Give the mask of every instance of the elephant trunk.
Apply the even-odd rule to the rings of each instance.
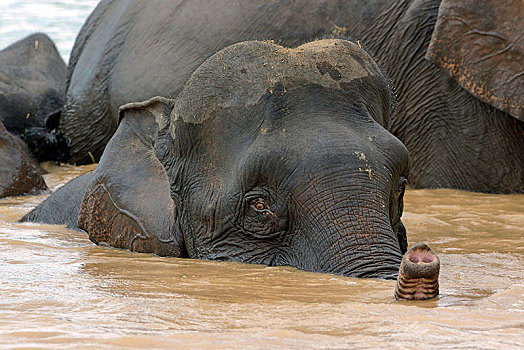
[[[421,243],[414,246],[404,254],[400,267],[395,290],[395,298],[399,300],[421,300],[430,299],[437,296],[439,292],[439,285],[438,281],[440,266],[440,262],[438,257],[425,243]]]
[[[292,264],[297,264],[306,270],[338,274],[352,277],[393,279],[397,277],[398,270],[402,255],[396,234],[392,231],[387,218],[368,208],[359,207],[358,213],[354,211],[355,205],[350,201],[341,199],[334,208],[329,208],[313,215],[314,221],[304,220],[305,226],[301,227],[302,232],[315,232],[307,234],[313,240],[307,247],[316,247],[312,254],[316,259],[311,259],[311,265],[307,265],[308,259],[302,259]]]
[[[304,252],[299,258],[284,259],[281,264],[290,264],[305,270],[336,274],[350,277],[392,279],[396,279],[402,257],[402,253],[397,233],[393,231],[388,207],[389,193],[378,189],[389,188],[388,178],[377,171],[373,176],[374,182],[370,182],[368,173],[347,169],[347,165],[341,160],[333,163],[341,165],[329,173],[324,170],[301,183],[315,184],[305,188],[300,187],[293,189],[295,204],[294,228],[296,232],[296,237],[307,237],[307,245],[298,239],[292,243],[296,251],[310,251],[311,259],[303,259]]]

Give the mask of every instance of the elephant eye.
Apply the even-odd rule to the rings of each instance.
[[[267,240],[279,237],[287,231],[288,223],[288,216],[287,207],[282,206],[282,202],[278,203],[278,197],[275,191],[275,195],[271,195],[268,190],[257,188],[245,194],[240,213],[238,213],[236,224],[240,231],[255,238]]]
[[[260,212],[269,212],[269,207],[265,201],[261,198],[259,198],[252,201],[251,205],[254,209],[255,211]]]

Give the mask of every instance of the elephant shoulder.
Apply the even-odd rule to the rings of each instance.
[[[93,178],[93,173],[89,172],[72,180],[62,187],[57,190],[42,203],[22,218],[19,222],[35,222],[51,224],[64,225],[72,229],[78,229],[77,225],[78,215],[83,196],[89,182]]]

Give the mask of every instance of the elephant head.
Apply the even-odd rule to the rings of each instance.
[[[359,277],[395,278],[407,247],[406,232],[401,221],[403,195],[408,171],[408,154],[403,144],[387,131],[392,104],[388,81],[374,62],[359,46],[344,40],[320,40],[290,49],[267,42],[244,42],[227,47],[211,57],[197,69],[174,101],[161,97],[121,106],[119,130],[108,145],[84,197],[79,217],[79,227],[87,231],[92,241],[144,252],[203,259],[237,261],[270,265],[290,265],[305,270]]]

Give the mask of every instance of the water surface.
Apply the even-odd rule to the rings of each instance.
[[[19,40],[31,34],[38,32],[44,32],[49,35],[56,45],[61,55],[67,64],[77,33],[85,20],[95,6],[100,1],[96,0],[0,0],[0,50]]]
[[[422,241],[428,242],[439,255],[442,263],[440,297],[436,300],[416,302],[398,302],[393,299],[394,281],[347,278],[333,275],[303,272],[290,267],[278,267],[157,257],[93,245],[84,233],[53,225],[19,224],[14,222],[47,196],[14,197],[0,200],[0,343],[5,347],[120,349],[132,348],[227,349],[341,349],[354,348],[504,349],[521,347],[524,333],[524,245],[524,195],[489,195],[450,190],[411,190],[406,193],[405,218],[410,245]],[[53,189],[93,167],[49,166],[46,180]]]

